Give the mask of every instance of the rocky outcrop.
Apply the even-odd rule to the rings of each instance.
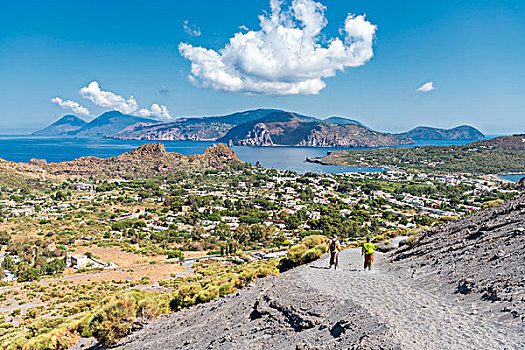
[[[55,176],[70,176],[84,177],[88,176],[111,177],[121,177],[142,178],[162,175],[170,173],[189,171],[202,171],[208,169],[222,169],[242,163],[235,153],[229,148],[222,144],[215,145],[206,149],[202,155],[185,155],[167,152],[163,144],[155,143],[148,143],[133,150],[111,158],[84,157],[66,162],[43,164],[42,168],[49,174]]]
[[[235,140],[230,140],[233,144],[237,145],[254,146],[273,146],[274,144],[266,126],[261,123],[255,125],[253,129],[248,131],[248,132],[244,138]]]

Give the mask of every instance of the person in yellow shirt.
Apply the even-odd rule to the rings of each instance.
[[[375,247],[373,243],[371,243],[371,238],[367,236],[365,244],[364,242],[362,248],[362,255],[364,255],[364,270],[369,269],[367,270],[371,271],[374,259],[374,257]]]

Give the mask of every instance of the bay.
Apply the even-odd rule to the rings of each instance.
[[[515,182],[519,181],[520,179],[525,177],[525,173],[521,174],[511,174],[499,175],[500,178],[506,180],[510,181]]]
[[[11,161],[26,162],[33,158],[44,159],[48,162],[58,162],[72,160],[80,157],[91,156],[105,158],[119,155],[146,143],[163,143],[168,152],[175,152],[185,155],[203,153],[206,148],[214,144],[214,142],[188,141],[158,141],[136,140],[120,140],[104,138],[54,137],[19,135],[0,135],[0,158]],[[323,157],[330,151],[349,149],[349,148],[307,147],[289,147],[285,146],[269,147],[235,146],[231,147],[237,154],[241,160],[255,164],[258,160],[263,167],[295,171],[301,173],[307,172],[326,173],[365,172],[381,172],[387,169],[375,167],[353,167],[324,165],[305,162],[306,157]],[[456,145],[463,145],[477,140],[419,140],[415,144],[401,147],[407,147],[431,145],[435,146]]]

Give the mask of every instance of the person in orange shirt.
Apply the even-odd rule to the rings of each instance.
[[[341,250],[341,247],[339,242],[336,236],[334,236],[331,241],[329,246],[330,256],[330,269],[334,264],[334,268],[337,269],[338,265],[338,254]]]

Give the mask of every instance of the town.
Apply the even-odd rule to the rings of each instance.
[[[411,236],[429,226],[458,218],[516,196],[519,192],[513,183],[493,177],[458,174],[431,175],[422,173],[416,174],[397,171],[369,173],[324,174],[308,173],[302,174],[258,167],[247,167],[227,172],[209,170],[192,174],[141,180],[131,179],[46,181],[44,186],[37,189],[2,187],[0,227],[1,318],[6,326],[0,330],[0,336],[11,340],[19,332],[26,339],[29,331],[37,326],[53,328],[67,319],[81,319],[109,295],[135,288],[158,295],[168,295],[185,283],[202,283],[209,276],[216,278],[234,273],[243,277],[241,281],[233,279],[221,295],[243,286],[254,278],[277,273],[277,261],[292,246],[306,237],[322,234],[329,237],[338,236],[346,246],[370,236],[382,246],[388,247],[389,239],[398,235]],[[251,276],[245,271],[255,271]]]

